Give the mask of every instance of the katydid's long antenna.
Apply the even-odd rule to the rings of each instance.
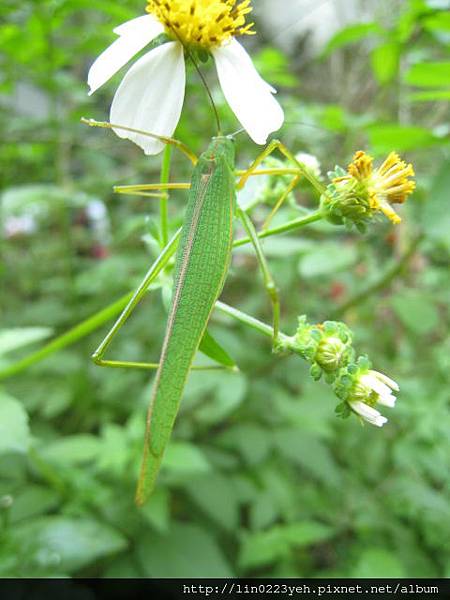
[[[121,125],[107,122],[102,122],[83,117],[79,120],[84,124],[85,124],[91,127],[95,127],[111,129],[118,129],[150,137],[151,138],[159,140],[164,143],[173,145],[189,158],[194,165],[197,163],[198,159],[194,152],[185,144],[182,142],[173,138],[168,137]]]

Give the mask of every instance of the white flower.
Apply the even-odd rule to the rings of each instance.
[[[381,415],[381,413],[375,409],[364,402],[358,401],[352,401],[354,402],[349,402],[351,409],[365,420],[371,424],[375,425],[379,427],[383,426],[383,424],[387,422],[387,418]]]
[[[397,383],[385,375],[373,370],[368,370],[358,376],[357,382],[355,384],[351,396],[348,401],[352,410],[358,414],[365,420],[370,423],[381,427],[387,420],[380,412],[373,407],[380,404],[391,408],[395,406],[396,398],[392,393],[392,390],[399,391],[399,387]]]
[[[90,68],[88,79],[91,95],[107,81],[136,54],[162,33],[166,33],[171,40],[151,50],[140,58],[127,72],[115,94],[110,113],[111,123],[168,137],[172,136],[180,117],[184,99],[185,85],[185,49],[190,54],[201,51],[210,53],[214,59],[220,84],[227,101],[241,124],[256,143],[265,144],[269,134],[281,127],[284,119],[283,110],[273,96],[276,91],[259,76],[248,54],[234,36],[242,34],[251,34],[252,23],[245,25],[245,15],[251,11],[250,0],[244,0],[237,5],[237,0],[172,0],[168,3],[157,0],[148,0],[147,10],[150,14],[125,22],[113,31],[120,37],[102,53]],[[159,140],[124,130],[114,129],[115,133],[120,137],[129,139],[141,147],[146,154],[158,154],[165,145]]]
[[[374,370],[370,370],[365,374],[361,375],[360,379],[360,383],[369,388],[377,394],[376,403],[390,407],[395,407],[396,397],[392,394],[392,390],[399,391],[399,387],[397,383],[385,375]]]

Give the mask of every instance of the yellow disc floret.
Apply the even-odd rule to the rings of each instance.
[[[363,190],[368,196],[370,209],[374,211],[382,211],[393,223],[398,224],[401,220],[390,204],[403,203],[415,188],[415,182],[409,178],[414,176],[414,171],[411,164],[406,164],[395,152],[391,152],[379,168],[373,170],[373,159],[362,150],[355,153],[351,163],[348,167],[348,175],[334,179],[335,184],[351,186],[354,181],[353,188]]]
[[[196,47],[208,50],[221,45],[230,38],[238,35],[253,34],[252,28],[253,23],[246,24],[244,16],[252,11],[251,0],[244,0],[240,2],[236,0],[147,0],[147,11],[155,16],[164,26],[169,36],[180,41],[187,47]]]

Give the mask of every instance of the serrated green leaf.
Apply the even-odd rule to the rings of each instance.
[[[79,434],[59,439],[53,442],[46,443],[44,448],[40,449],[40,454],[42,458],[50,462],[71,465],[76,465],[94,461],[97,457],[101,448],[101,440],[95,436],[88,434]]]
[[[450,101],[450,90],[432,90],[430,91],[416,92],[409,95],[408,97],[411,102],[434,102],[439,101],[446,102]]]
[[[186,484],[185,489],[191,498],[204,513],[207,516],[221,527],[231,532],[239,525],[239,506],[238,499],[233,486],[229,479],[225,476],[219,473],[215,473],[206,477],[196,478]]]
[[[392,298],[392,305],[398,317],[406,327],[416,334],[423,335],[430,333],[438,326],[440,320],[438,311],[432,299],[422,292],[411,290],[398,294]]]
[[[450,230],[450,213],[448,209],[448,191],[450,188],[450,161],[444,161],[439,168],[437,173],[432,182],[430,193],[423,208],[422,217],[422,223],[428,235],[431,239],[445,243],[450,248],[449,232]]]
[[[339,48],[359,41],[373,35],[382,34],[383,32],[379,24],[373,22],[354,25],[351,25],[341,30],[331,38],[321,56],[326,56]]]
[[[59,495],[53,490],[43,486],[29,484],[27,487],[13,494],[13,503],[10,510],[10,516],[11,522],[16,522],[48,512],[57,506],[59,499]]]
[[[372,67],[375,77],[380,84],[385,85],[391,82],[395,77],[398,71],[399,60],[400,56],[400,48],[398,43],[394,42],[388,42],[377,47],[372,51],[371,60]]]
[[[244,423],[236,425],[224,433],[220,438],[220,443],[227,448],[237,450],[242,456],[248,465],[255,465],[263,461],[268,455],[271,449],[272,441],[268,431],[260,425],[252,423]]]
[[[259,567],[270,564],[287,557],[292,549],[319,543],[333,536],[333,530],[329,527],[313,521],[305,521],[283,526],[274,527],[266,531],[247,535],[244,540],[240,553],[239,562],[243,569],[249,569]]]
[[[3,392],[0,392],[0,454],[12,452],[26,453],[30,443],[30,434],[28,422],[28,416],[23,406],[19,401]]]
[[[314,247],[303,255],[299,262],[299,272],[301,276],[309,278],[320,277],[348,269],[356,262],[357,258],[356,248],[350,245],[344,246],[329,242]]]
[[[175,523],[170,529],[167,535],[161,535],[143,536],[139,541],[137,552],[142,569],[147,577],[158,578],[185,578],[214,577],[222,577],[226,578],[235,576],[229,564],[216,540],[210,532],[196,525],[179,523]]]
[[[425,62],[414,64],[405,75],[405,82],[411,85],[422,87],[450,87],[450,62]]]
[[[446,12],[440,12],[424,19],[422,23],[423,26],[426,30],[434,32],[435,31],[441,31],[450,32],[450,13]]]
[[[356,578],[404,578],[406,575],[402,564],[400,558],[388,550],[381,548],[371,548],[362,552],[358,559],[358,563],[350,575]]]
[[[32,327],[28,328],[22,328],[0,329],[0,356],[8,353],[22,347],[42,340],[50,336],[53,330],[49,328],[41,327]]]
[[[186,477],[206,473],[211,469],[210,465],[203,452],[198,448],[193,445],[186,442],[174,442],[169,444],[163,460],[163,468],[167,471],[170,476],[181,476]]]
[[[168,489],[161,487],[157,487],[148,500],[140,509],[140,511],[149,524],[159,532],[164,533],[168,531],[170,523],[170,495]]]
[[[72,573],[102,557],[110,555],[125,549],[127,545],[126,539],[113,528],[98,521],[84,518],[72,518],[56,516],[54,517],[44,517],[28,522],[17,524],[13,533],[15,542],[20,544],[21,549],[31,569],[57,567],[62,572]]]
[[[392,123],[393,124],[373,125],[368,128],[368,134],[371,145],[375,154],[387,154],[393,150],[404,151],[431,146],[439,143],[442,141],[435,136],[428,129],[417,126],[403,126]]]

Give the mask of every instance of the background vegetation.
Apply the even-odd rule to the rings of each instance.
[[[111,323],[0,384],[0,575],[5,576],[362,576],[450,576],[448,474],[449,292],[449,210],[448,101],[450,97],[450,18],[446,1],[406,0],[396,3],[381,1],[355,4],[355,21],[337,33],[318,56],[309,56],[307,38],[288,56],[275,47],[275,33],[258,21],[260,35],[248,41],[262,74],[279,88],[288,121],[278,136],[294,150],[316,154],[325,173],[337,163],[345,166],[356,149],[366,149],[379,159],[394,148],[416,165],[418,190],[402,210],[403,224],[394,228],[384,220],[372,226],[366,236],[321,224],[266,242],[265,248],[283,297],[283,331],[294,332],[297,315],[307,313],[311,321],[339,316],[354,330],[358,351],[369,353],[375,365],[401,383],[400,399],[383,430],[334,417],[335,398],[323,383],[313,383],[301,359],[272,357],[268,341],[217,314],[210,329],[240,365],[240,373],[192,374],[155,495],[142,511],[133,506],[133,496],[152,377],[142,373],[99,369],[88,358]],[[0,364],[3,369],[43,343],[113,302],[135,286],[155,256],[156,203],[150,199],[112,195],[113,184],[158,181],[161,158],[145,158],[138,148],[108,132],[89,129],[79,123],[81,115],[104,119],[120,75],[89,99],[85,82],[89,64],[112,39],[112,27],[142,12],[141,2],[92,0],[6,0],[1,3],[0,57],[2,68],[0,84],[1,297]],[[166,315],[157,290],[139,308],[112,349],[112,356],[157,361]],[[223,299],[263,319],[269,319],[269,307],[252,253],[236,253]],[[190,72],[185,113],[176,135],[200,152],[215,132],[207,100],[194,72]],[[206,70],[228,132],[238,127],[221,96],[211,64]],[[282,214],[284,219],[317,202],[305,186]],[[238,164],[244,167],[259,150],[242,135],[238,139]],[[171,229],[181,223],[185,194],[170,197]],[[189,176],[189,165],[175,153],[171,178],[183,181]],[[374,20],[361,22],[359,10],[370,6]],[[258,208],[252,215],[259,221],[268,209]]]

